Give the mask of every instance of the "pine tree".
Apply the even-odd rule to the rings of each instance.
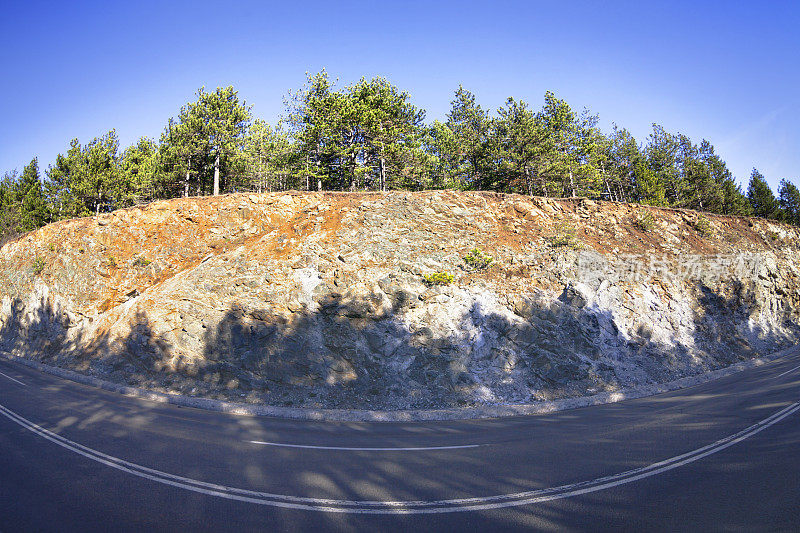
[[[284,131],[279,127],[273,129],[268,123],[258,118],[253,122],[244,143],[245,177],[249,187],[259,192],[278,190],[284,190],[296,186],[292,169],[292,146]]]
[[[430,188],[458,188],[462,185],[458,180],[458,162],[460,158],[458,142],[452,130],[445,124],[436,120],[425,131],[422,139],[423,149],[430,157]]]
[[[578,195],[596,198],[600,198],[603,194],[603,189],[607,182],[605,172],[608,163],[607,156],[607,144],[611,141],[598,129],[599,116],[588,111],[585,107],[578,117],[575,126],[575,145],[572,149],[577,164],[574,181]]]
[[[740,187],[731,176],[731,177],[722,181],[721,186],[723,193],[723,209],[721,213],[733,215],[747,216],[752,213],[752,209],[749,200],[742,192]]]
[[[189,196],[191,183],[197,185],[197,193],[208,192],[217,195],[222,190],[234,190],[243,171],[241,156],[251,117],[251,107],[239,99],[238,93],[232,86],[216,88],[213,92],[207,92],[202,87],[196,92],[197,100],[182,107],[177,120],[170,119],[162,137],[161,157],[162,169],[167,180],[164,187],[174,195],[182,187],[184,196]]]
[[[800,226],[800,191],[797,186],[785,179],[780,182],[779,189],[779,204],[785,221],[795,225]]]
[[[499,150],[493,160],[499,161],[502,178],[494,181],[494,188],[506,192],[518,192],[530,195],[535,193],[544,194],[544,189],[540,187],[540,174],[544,170],[541,164],[545,133],[534,112],[530,110],[525,102],[508,98],[504,107],[498,110],[498,118],[492,121],[492,137]]]
[[[156,183],[158,176],[158,167],[157,163],[158,147],[150,138],[142,137],[134,144],[123,151],[119,164],[120,179],[126,183],[129,187],[127,200],[144,202],[156,199]]]
[[[576,197],[578,190],[575,174],[578,167],[578,123],[576,114],[565,101],[556,97],[551,91],[546,91],[545,96],[545,103],[537,117],[545,133],[546,145],[542,148],[543,160],[549,168],[548,172],[550,179],[548,187],[554,189],[557,196],[565,196]]]
[[[16,188],[16,195],[20,208],[19,228],[23,231],[29,231],[45,225],[49,219],[48,209],[41,182],[38,165],[38,159],[34,158],[24,169]]]
[[[484,110],[477,103],[474,95],[460,85],[451,104],[451,109],[447,116],[446,125],[454,135],[458,149],[457,158],[455,162],[456,169],[456,179],[466,188],[482,189],[489,185],[490,178],[486,163],[486,153],[490,129],[489,112]]]
[[[362,142],[357,156],[365,184],[374,189],[386,190],[388,186],[417,189],[427,181],[426,172],[428,166],[422,153],[423,123],[425,112],[411,103],[410,95],[391,84],[384,78],[376,77],[369,81],[362,79],[356,84],[345,89],[345,96],[357,111],[355,118],[358,124]]]
[[[666,191],[659,177],[650,167],[644,158],[638,160],[635,164],[634,172],[636,177],[636,186],[635,195],[638,202],[649,205],[658,206],[668,206],[669,203],[666,197]]]
[[[745,215],[749,213],[749,204],[746,198],[742,193],[732,174],[723,160],[715,153],[712,145],[704,139],[700,146],[700,157],[711,180],[703,182],[701,190],[703,197],[704,208],[715,213],[739,215]]]
[[[94,215],[102,211],[108,211],[132,204],[136,194],[135,184],[129,183],[119,167],[119,142],[115,131],[111,130],[101,137],[94,139],[83,147],[76,138],[72,141],[66,155],[59,154],[54,165],[49,166],[47,173],[47,193],[54,219],[58,219]]]
[[[636,141],[629,131],[614,124],[612,132],[605,147],[608,167],[604,175],[605,181],[604,188],[607,199],[618,201],[632,201],[637,198],[638,190],[636,168],[643,170],[646,166],[644,162],[644,157]]]
[[[756,216],[773,219],[777,218],[779,213],[779,209],[777,201],[773,192],[762,175],[758,170],[753,169],[747,193],[747,196],[752,208],[752,213]]]
[[[332,189],[339,188],[338,176],[341,158],[340,140],[335,138],[335,117],[341,106],[339,94],[333,90],[335,83],[330,81],[327,73],[324,69],[316,75],[307,75],[307,81],[304,87],[294,93],[290,91],[287,107],[289,133],[294,143],[296,158],[300,167],[298,171],[305,183],[304,189]]]
[[[23,231],[20,226],[20,204],[17,197],[18,176],[15,170],[11,172],[6,172],[0,182],[0,245],[15,237]]]
[[[684,199],[684,185],[678,165],[678,153],[681,147],[677,137],[667,132],[659,125],[653,123],[653,131],[648,138],[647,144],[645,148],[648,169],[653,173],[652,179],[659,183],[658,187],[662,189],[668,205],[673,206],[681,206]],[[653,188],[648,186],[648,190]]]

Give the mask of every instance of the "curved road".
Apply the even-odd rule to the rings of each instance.
[[[230,415],[179,407],[122,396],[38,372],[22,365],[0,360],[0,531],[285,530],[495,530],[499,529],[578,530],[797,530],[800,526],[800,353],[795,352],[768,364],[695,387],[642,399],[549,414],[488,420],[405,423],[312,422]]]

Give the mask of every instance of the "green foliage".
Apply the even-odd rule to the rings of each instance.
[[[789,223],[800,226],[800,191],[797,186],[784,179],[780,182],[779,191],[779,197],[778,201],[782,212],[782,216],[783,220]]]
[[[555,231],[546,239],[552,248],[566,247],[571,249],[578,250],[582,248],[582,245],[576,235],[576,231],[574,227],[566,223],[561,223],[555,227]]]
[[[33,275],[37,276],[41,275],[45,268],[46,264],[44,259],[40,257],[36,257],[33,262],[32,267]]]
[[[207,92],[201,87],[196,94],[197,99],[181,108],[177,121],[170,119],[166,130],[162,136],[162,167],[167,176],[164,185],[174,195],[181,192],[187,197],[193,187],[199,192],[219,194],[221,188],[234,191],[242,182],[242,154],[251,119],[251,106],[239,100],[238,93],[232,86],[216,88],[214,92]]]
[[[655,178],[645,175],[647,165],[638,143],[629,131],[614,124],[612,131],[605,142],[601,146],[604,158],[599,161],[599,168],[602,180],[600,195],[610,200],[619,201],[637,201],[654,205],[663,205],[664,199],[652,199],[646,190],[639,190],[642,181],[648,179],[652,182]]]
[[[708,218],[700,214],[693,225],[694,228],[702,237],[707,238],[713,236],[714,230],[712,225]]]
[[[151,261],[143,256],[139,256],[134,260],[133,265],[133,266],[140,267],[146,267],[150,265]]]
[[[113,256],[109,256],[107,259],[108,265],[112,268],[116,268],[117,266],[117,262],[115,257]]]
[[[491,188],[492,182],[488,166],[490,159],[487,155],[491,124],[488,111],[483,110],[477,103],[475,96],[469,91],[459,86],[451,103],[451,109],[447,116],[446,127],[452,132],[454,143],[454,150],[447,154],[452,174],[451,179],[460,184],[462,188],[482,189]]]
[[[546,186],[543,182],[550,168],[545,159],[547,133],[535,112],[531,110],[525,102],[508,98],[505,107],[498,109],[498,118],[492,123],[493,135],[498,143],[489,145],[494,151],[493,157],[500,162],[502,182],[493,181],[494,188],[510,192],[515,191],[531,195],[535,192],[546,191]]]
[[[638,159],[635,164],[636,185],[635,190],[635,197],[639,202],[647,205],[660,206],[666,206],[669,204],[666,197],[665,189],[657,173],[650,167],[645,159]]]
[[[298,173],[304,177],[305,188],[350,189],[425,188],[429,183],[428,170],[434,159],[422,149],[424,130],[422,124],[425,113],[411,103],[409,94],[400,90],[382,78],[365,79],[337,91],[324,70],[317,75],[309,76],[305,87],[290,96],[288,119],[290,133],[296,142]]]
[[[473,248],[463,259],[469,267],[475,270],[483,270],[488,268],[493,263],[494,259],[490,256],[477,248]]]
[[[258,192],[278,190],[285,190],[296,186],[295,177],[291,169],[293,155],[291,144],[286,134],[280,127],[274,129],[264,121],[259,119],[253,122],[245,139],[242,157],[244,164],[244,182],[250,187]]]
[[[138,140],[136,144],[127,148],[123,152],[119,161],[120,180],[128,184],[127,194],[123,200],[123,204],[128,204],[153,200],[159,197],[158,184],[159,177],[158,158],[159,146],[150,139],[143,137]]]
[[[495,113],[480,106],[475,95],[461,86],[456,89],[444,122],[425,123],[425,111],[415,106],[410,95],[383,78],[364,79],[339,88],[325,71],[309,76],[301,90],[289,92],[286,117],[274,125],[251,117],[251,108],[231,86],[209,91],[199,89],[194,100],[181,107],[175,118],[170,118],[159,140],[143,138],[121,151],[114,129],[83,144],[77,139],[48,167],[42,181],[37,158],[21,171],[6,172],[0,183],[0,242],[59,219],[91,215],[157,199],[240,191],[266,191],[294,189],[365,190],[452,188],[486,190],[548,196],[581,196],[738,215],[756,215],[800,225],[800,194],[796,185],[783,179],[776,198],[763,176],[754,170],[745,195],[711,143],[703,139],[697,145],[685,135],[670,133],[656,123],[642,145],[626,129],[615,126],[607,135],[598,128],[598,116],[589,111],[577,112],[565,101],[548,90],[540,109],[511,97]],[[576,241],[567,234],[550,238],[553,246],[574,246]]]
[[[50,211],[40,178],[37,158],[34,158],[24,169],[21,176],[17,176],[16,172],[6,173],[0,183],[0,244],[24,232],[33,230],[45,225],[50,220]]]
[[[777,218],[779,213],[778,204],[774,194],[767,183],[764,177],[755,168],[752,173],[747,193],[747,197],[749,201],[754,215],[766,218]]]
[[[747,214],[748,209],[746,200],[724,162],[715,153],[714,148],[706,139],[696,146],[686,135],[669,133],[655,123],[644,150],[644,159],[636,162],[636,169],[633,177],[637,185],[639,202],[655,205],[689,208],[727,214]]]
[[[655,219],[650,211],[645,211],[638,215],[636,219],[635,224],[637,228],[644,232],[650,232],[654,230],[656,226]]]
[[[47,172],[48,181],[47,186],[49,200],[55,219],[89,216],[130,205],[136,190],[135,184],[129,182],[119,168],[118,140],[115,131],[111,130],[107,135],[94,139],[83,147],[76,138],[72,141],[66,155],[59,154],[54,165],[50,166]]]
[[[423,149],[430,159],[429,166],[430,188],[448,188],[461,189],[464,185],[458,178],[458,141],[449,126],[435,119],[431,126],[426,129],[422,137]]]
[[[556,97],[551,91],[547,91],[544,98],[545,103],[538,117],[545,134],[544,159],[556,196],[564,196],[577,197],[578,189],[574,175],[577,168],[580,155],[579,139],[581,126],[578,121],[576,114],[564,100]]]
[[[45,225],[49,219],[49,211],[43,191],[42,184],[40,178],[38,164],[38,159],[34,158],[24,169],[17,187],[16,195],[20,204],[19,224],[21,231],[28,231],[36,229]]]
[[[17,200],[16,191],[16,185],[18,178],[16,172],[12,172],[5,174],[0,182],[0,245],[17,236],[22,232],[20,225],[20,205]]]
[[[445,272],[437,272],[429,274],[423,276],[423,279],[426,284],[431,286],[440,285],[446,285],[451,283],[454,281],[454,277],[452,274]]]

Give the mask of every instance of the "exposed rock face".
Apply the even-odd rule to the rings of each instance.
[[[552,200],[509,195],[441,191],[421,193],[282,193],[164,201],[94,217],[51,224],[0,249],[0,346],[4,351],[139,386],[233,400],[297,406],[379,408],[445,407],[486,403],[519,403],[599,392],[644,383],[661,382],[726,366],[797,342],[800,335],[800,232],[795,228],[763,220],[706,215],[714,234],[700,233],[697,213],[582,200]],[[495,258],[488,270],[472,270],[462,258],[475,247]],[[424,274],[450,272],[456,281],[444,286],[427,286]],[[652,213],[652,224],[636,223],[645,212]]]

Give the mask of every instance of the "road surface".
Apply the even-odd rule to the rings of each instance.
[[[353,530],[470,531],[534,529],[543,530],[708,530],[787,531],[800,529],[800,355],[796,352],[771,363],[698,386],[646,398],[543,415],[467,421],[391,423],[315,422],[222,414],[130,398],[45,374],[12,362],[0,361],[0,531],[200,531]]]

